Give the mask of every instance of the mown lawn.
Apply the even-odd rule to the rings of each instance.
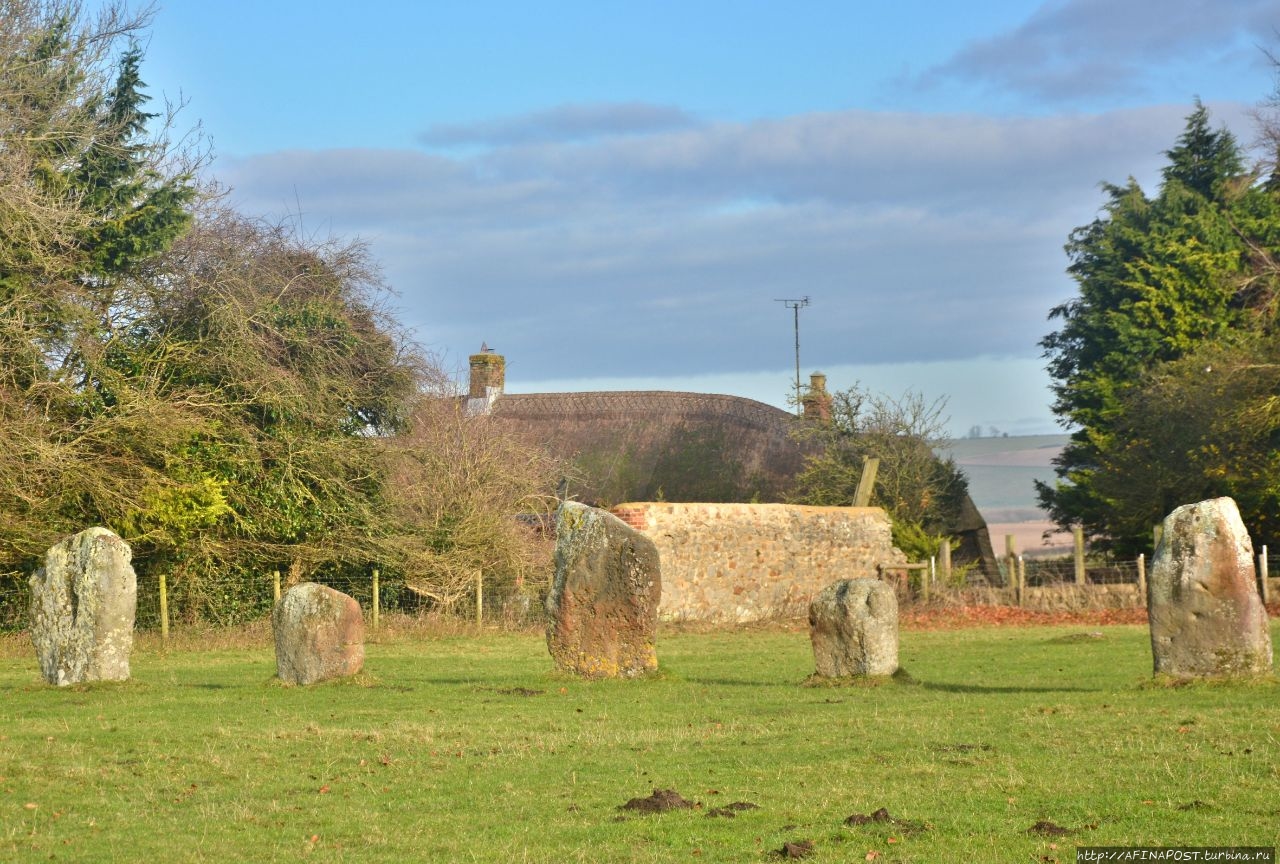
[[[584,682],[553,674],[543,640],[534,632],[371,641],[364,675],[349,682],[291,689],[273,683],[274,655],[260,635],[239,646],[159,652],[150,640],[135,653],[133,681],[59,690],[39,683],[35,661],[8,642],[0,667],[0,860],[96,862],[446,861],[549,862],[768,861],[786,843],[812,842],[811,862],[1073,861],[1076,845],[1275,845],[1280,834],[1280,688],[1274,684],[1153,686],[1145,627],[1114,626],[903,631],[902,663],[915,682],[858,688],[802,687],[813,666],[806,632],[778,629],[663,634],[658,644],[662,676],[643,681]],[[618,807],[657,788],[674,790],[701,807],[642,816]],[[849,827],[845,818],[881,808],[897,821]],[[707,814],[736,801],[758,805],[727,817]]]

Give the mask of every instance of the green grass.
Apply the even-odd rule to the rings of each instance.
[[[98,862],[446,861],[543,862],[765,861],[787,841],[813,840],[812,862],[861,862],[874,850],[879,862],[1074,861],[1074,845],[1274,845],[1280,821],[1280,688],[1273,683],[1166,687],[1152,683],[1146,628],[1106,627],[1101,638],[1078,638],[1079,627],[902,633],[902,656],[909,680],[855,688],[800,686],[813,669],[807,633],[776,630],[661,634],[661,676],[641,681],[585,682],[554,674],[538,634],[495,634],[370,643],[365,674],[353,680],[301,689],[273,684],[274,660],[268,646],[135,653],[133,681],[58,690],[38,682],[34,659],[9,647],[0,661],[0,860]],[[657,788],[673,788],[703,808],[630,816],[617,807]],[[846,828],[845,817],[882,808],[923,828],[883,823]],[[705,811],[739,800],[760,805],[733,818],[708,818]],[[1040,820],[1073,832],[1056,838],[1027,833]]]

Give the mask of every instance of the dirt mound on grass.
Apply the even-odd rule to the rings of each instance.
[[[809,857],[814,851],[814,842],[809,840],[801,840],[799,841],[791,841],[785,842],[781,848],[774,851],[773,856],[788,859],[797,859]]]
[[[640,813],[659,813],[677,809],[691,809],[701,805],[683,798],[679,793],[672,789],[662,790],[656,788],[650,796],[643,798],[632,798],[617,809],[633,811]]]

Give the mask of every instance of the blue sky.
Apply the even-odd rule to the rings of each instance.
[[[812,298],[800,315],[802,375],[821,368],[833,389],[851,386],[947,398],[954,432],[976,425],[1016,433],[1056,432],[1038,341],[1050,330],[1049,309],[1073,294],[1062,246],[1072,228],[1093,219],[1102,200],[1098,184],[1134,176],[1150,190],[1196,96],[1246,143],[1252,136],[1249,110],[1275,86],[1262,48],[1280,49],[1277,0],[1057,0],[1053,2],[547,2],[243,2],[161,4],[149,31],[143,74],[154,95],[187,102],[178,126],[200,122],[215,155],[208,171],[232,188],[231,202],[248,213],[299,220],[307,236],[363,238],[381,262],[402,322],[452,371],[485,341],[508,357],[508,390],[687,389],[738,394],[785,406],[794,376],[792,316],[776,298]]]

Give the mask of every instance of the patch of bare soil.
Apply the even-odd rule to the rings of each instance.
[[[844,820],[844,824],[849,827],[858,827],[868,825],[881,824],[893,826],[905,832],[915,832],[927,830],[924,823],[892,817],[887,808],[882,807],[870,814],[864,814],[856,813],[851,815]]]
[[[1048,640],[1049,644],[1070,644],[1101,640],[1105,638],[1105,634],[1100,631],[1090,631],[1067,634]]]
[[[713,808],[707,811],[706,817],[736,818],[737,812],[759,809],[759,806],[752,802],[739,801],[731,803],[722,807]]]
[[[1068,835],[1073,833],[1068,829],[1046,820],[1040,820],[1028,829],[1026,833],[1036,834],[1041,836],[1058,837]]]

